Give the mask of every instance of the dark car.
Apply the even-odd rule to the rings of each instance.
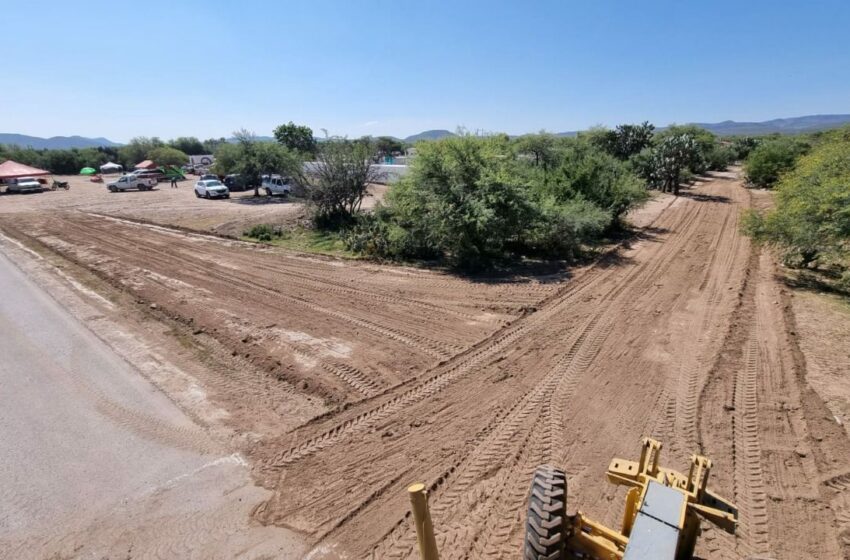
[[[248,188],[247,181],[241,175],[237,174],[232,174],[225,176],[224,181],[223,181],[230,191],[243,191]]]

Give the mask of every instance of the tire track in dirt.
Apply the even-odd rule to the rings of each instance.
[[[759,341],[759,327],[757,318],[745,346],[744,359],[744,369],[736,375],[733,387],[733,399],[735,415],[732,420],[733,432],[733,455],[735,478],[735,492],[739,509],[739,536],[737,540],[739,551],[742,555],[762,554],[768,552],[768,522],[767,497],[764,487],[764,476],[762,470],[762,453],[759,440],[758,395],[758,376],[760,372]]]
[[[460,348],[441,341],[432,340],[416,334],[403,332],[398,329],[384,326],[312,303],[299,297],[287,295],[275,289],[263,285],[259,282],[248,282],[242,279],[253,275],[246,272],[240,275],[225,271],[219,267],[212,269],[207,264],[196,264],[190,259],[183,258],[182,265],[184,269],[189,268],[198,273],[198,280],[211,276],[231,285],[237,285],[247,290],[257,290],[291,305],[298,306],[310,311],[326,315],[347,323],[364,328],[384,337],[394,340],[437,359],[444,359],[458,352]],[[151,252],[162,257],[158,261],[166,270],[173,267],[174,262],[173,255],[165,251],[155,248],[148,244],[145,248],[145,260],[152,261]],[[99,238],[98,245],[108,245],[126,254],[128,250],[126,244],[115,243]],[[77,227],[99,233],[103,236],[110,234],[88,224],[72,223]],[[200,280],[197,285],[204,285]]]
[[[537,438],[545,432],[544,440],[551,439],[555,422],[547,412],[543,424],[527,424],[529,411],[540,408],[548,410],[553,404],[552,393],[557,392],[566,404],[570,399],[575,377],[589,365],[615,321],[633,302],[635,294],[643,294],[656,277],[672,265],[683,248],[680,242],[663,243],[651,248],[658,255],[629,269],[621,280],[610,286],[595,284],[601,276],[589,277],[582,289],[596,289],[600,295],[584,300],[593,304],[585,337],[593,330],[600,331],[594,324],[610,310],[611,318],[599,337],[596,349],[588,354],[586,360],[575,360],[575,355],[567,349],[562,361],[555,360],[556,366],[524,396],[506,417],[499,417],[495,426],[488,426],[491,444],[483,443],[481,455],[473,453],[483,467],[470,468],[463,463],[439,474],[434,472],[434,478],[446,481],[432,494],[434,518],[440,518],[444,502],[452,515],[456,515],[453,504],[458,502],[487,504],[480,521],[471,521],[466,509],[460,506],[462,520],[456,528],[439,534],[441,541],[461,541],[471,537],[486,550],[515,550],[519,546],[511,540],[511,532],[503,521],[490,524],[493,496],[510,495],[515,497],[508,507],[516,512],[516,499],[522,499],[527,485],[526,473],[552,451],[550,444],[537,444]],[[552,344],[554,334],[570,327],[569,300],[560,299],[528,317],[524,339],[542,338],[540,345]],[[394,544],[380,544],[374,555],[379,558],[391,553],[404,556],[413,541],[408,527],[399,525],[381,542]],[[343,423],[341,432],[336,431],[340,425],[307,442],[316,446],[306,450],[302,449],[290,458],[300,460],[320,451],[325,453],[351,433],[343,433],[348,424]],[[687,241],[688,232],[698,224],[702,209],[697,205],[688,208],[679,215],[680,221],[675,223],[683,239]],[[515,452],[505,448],[504,441],[524,441],[533,432],[535,436],[533,448],[521,447]],[[499,480],[499,488],[480,491],[474,485],[482,480]],[[498,464],[501,454],[520,458],[510,467]],[[615,267],[604,269],[606,279],[620,273]],[[454,482],[465,477],[471,481],[472,489],[463,488],[463,483]],[[499,473],[495,476],[482,477],[481,468]],[[566,377],[562,368],[570,366],[578,368]],[[346,531],[345,535],[330,535],[345,542],[351,531]],[[468,492],[474,497],[459,500],[456,495]],[[291,463],[283,466],[286,472],[292,467]],[[474,539],[482,530],[484,537]],[[527,407],[521,405],[527,402],[532,403]],[[501,440],[498,434],[506,434]]]

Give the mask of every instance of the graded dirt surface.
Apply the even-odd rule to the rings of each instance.
[[[313,547],[310,558],[415,558],[417,554],[405,487],[415,480],[427,483],[441,558],[504,558],[520,556],[528,485],[536,464],[552,463],[568,471],[569,507],[615,527],[621,521],[624,491],[605,482],[604,472],[612,456],[634,458],[643,435],[663,441],[662,464],[686,471],[690,454],[699,451],[714,460],[711,487],[739,505],[740,521],[737,537],[706,526],[696,551],[701,558],[850,558],[850,517],[846,496],[850,482],[850,446],[846,433],[807,378],[807,359],[798,340],[789,293],[776,279],[776,265],[768,251],[752,246],[739,230],[739,215],[754,202],[734,171],[700,182],[677,198],[662,196],[632,216],[637,236],[589,265],[558,274],[504,278],[464,278],[437,271],[316,257],[154,225],[192,226],[172,221],[169,212],[197,208],[190,194],[137,193],[156,201],[131,211],[81,203],[51,210],[47,204],[23,203],[16,209],[0,203],[0,231],[100,292],[132,321],[162,323],[199,365],[191,373],[210,405],[225,412],[204,423],[250,462],[255,479],[271,493],[253,512],[253,520],[299,532]],[[242,223],[257,216],[209,217]],[[157,218],[159,202],[171,209]],[[216,224],[196,228],[216,232]]]
[[[5,195],[5,187],[0,195],[0,214],[52,210],[76,210],[120,216],[161,224],[235,237],[241,236],[246,229],[261,222],[275,226],[289,227],[306,218],[303,201],[287,197],[253,196],[253,190],[231,193],[231,199],[208,200],[195,198],[192,188],[199,177],[190,175],[175,188],[171,188],[169,182],[160,183],[154,190],[145,192],[131,191],[113,193],[107,192],[106,183],[119,179],[120,175],[106,175],[103,183],[94,183],[86,176],[55,176],[55,179],[68,182],[71,188],[67,191],[61,189],[39,193]],[[383,185],[372,185],[363,204],[368,209],[381,199],[387,187]],[[48,178],[49,185],[53,178]]]

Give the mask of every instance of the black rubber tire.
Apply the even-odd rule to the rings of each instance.
[[[194,189],[194,191],[196,198],[201,198],[201,196],[196,189],[195,191]]]
[[[550,465],[537,466],[531,485],[528,502],[525,542],[523,554],[525,560],[560,560],[566,558],[565,549],[566,532],[568,521],[566,512],[567,492],[566,476],[563,471]]]

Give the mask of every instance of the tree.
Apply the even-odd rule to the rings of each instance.
[[[750,213],[745,220],[745,227],[750,234],[762,241],[774,244],[786,250],[786,263],[798,266],[809,266],[820,259],[820,265],[830,263],[845,271],[845,282],[850,289],[850,278],[847,274],[850,251],[850,128],[828,136],[827,140],[817,146],[807,155],[800,157],[793,169],[782,175],[776,185],[775,207],[765,215]]]
[[[584,139],[570,139],[564,141],[556,153],[557,162],[547,174],[545,190],[562,203],[579,198],[587,200],[609,213],[614,224],[628,209],[642,202],[646,197],[646,184],[634,174],[629,166]]]
[[[401,153],[404,153],[405,147],[404,142],[396,138],[387,136],[380,136],[374,140],[374,146],[379,156],[390,156]]]
[[[652,187],[657,188],[663,192],[672,192],[678,197],[679,191],[679,186],[682,181],[683,173],[688,170],[693,161],[700,157],[699,147],[695,139],[688,134],[672,135],[667,135],[653,150],[644,150],[636,161],[636,165],[640,168],[642,173]]]
[[[655,141],[656,145],[662,143],[669,138],[688,136],[693,142],[692,146],[688,149],[689,158],[684,167],[694,174],[702,174],[709,170],[709,163],[708,154],[714,150],[718,143],[717,137],[709,131],[701,127],[694,125],[672,125],[656,134]]]
[[[203,141],[203,150],[202,154],[215,154],[220,146],[227,144],[227,140],[223,137],[217,139],[211,138]]]
[[[606,131],[591,138],[592,142],[616,158],[626,160],[639,153],[646,148],[651,146],[653,141],[655,128],[651,123],[645,121],[639,125],[627,124],[618,125],[614,130]]]
[[[169,141],[169,146],[178,150],[188,155],[202,155],[215,153],[205,151],[205,148],[202,142],[198,139],[194,137],[179,137]]]
[[[163,166],[178,166],[186,164],[190,158],[183,152],[174,148],[167,146],[163,146],[152,149],[147,155],[147,158],[151,160],[158,165]]]
[[[295,152],[305,155],[315,155],[317,146],[312,129],[306,126],[299,126],[290,121],[289,123],[278,126],[274,131],[274,136],[280,144]]]
[[[317,156],[317,162],[306,178],[311,186],[310,197],[315,207],[315,219],[320,225],[335,226],[350,221],[359,210],[370,183],[377,182],[380,178],[378,170],[373,165],[371,160],[372,152],[368,144],[344,139],[329,139],[321,143]]]
[[[268,142],[258,142],[254,134],[243,129],[233,133],[237,143],[232,144],[228,143],[221,144],[215,153],[216,159],[214,166],[217,173],[224,174],[237,173],[241,175],[246,184],[254,187],[254,196],[259,196],[259,188],[262,181],[262,175],[278,174],[295,178],[302,182],[302,161],[299,155],[279,144]]]
[[[556,138],[550,134],[543,131],[537,134],[530,134],[519,137],[515,141],[516,150],[519,154],[526,155],[534,159],[534,165],[540,165],[547,167],[553,163]]]
[[[782,174],[793,168],[797,158],[807,151],[808,145],[799,139],[788,137],[779,137],[765,141],[751,151],[745,163],[745,171],[749,182],[755,186],[763,188],[772,188],[779,180]]]
[[[164,146],[164,143],[157,137],[150,138],[146,137],[135,137],[126,145],[119,148],[119,159],[125,168],[131,168],[136,164],[142,161],[150,158],[150,152],[154,149]]]

